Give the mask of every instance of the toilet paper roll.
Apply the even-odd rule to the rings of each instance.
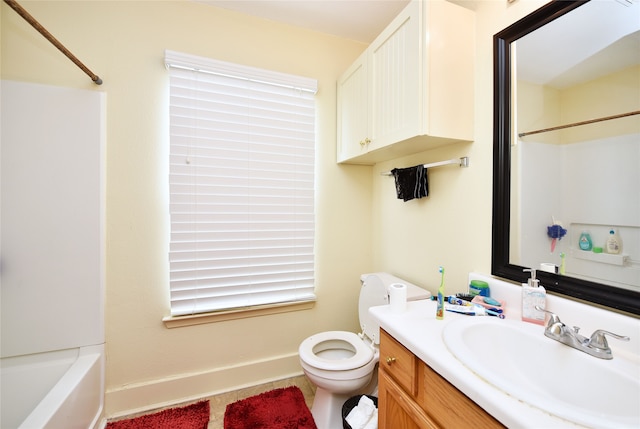
[[[403,312],[406,308],[407,296],[407,285],[400,283],[394,283],[389,286],[390,306],[390,310],[395,313],[399,313]]]
[[[540,269],[543,271],[551,273],[557,273],[557,267],[555,264],[551,263],[541,263],[540,265]]]

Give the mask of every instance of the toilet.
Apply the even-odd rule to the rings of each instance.
[[[318,429],[338,429],[343,427],[341,410],[344,402],[354,395],[365,394],[377,396],[377,367],[379,356],[380,327],[369,313],[369,307],[389,304],[388,287],[394,283],[404,283],[407,287],[407,301],[429,299],[431,295],[428,291],[387,273],[373,273],[361,275],[361,289],[359,297],[359,318],[362,331],[358,334],[345,331],[328,331],[315,334],[305,339],[299,346],[300,363],[306,376],[317,387],[313,405],[311,410]]]

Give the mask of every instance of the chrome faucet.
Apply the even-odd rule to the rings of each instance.
[[[565,325],[555,313],[536,306],[536,310],[548,313],[550,317],[544,332],[545,336],[593,356],[602,359],[612,359],[613,356],[605,335],[607,335],[619,340],[626,341],[631,339],[627,336],[621,336],[601,329],[594,331],[589,339],[578,333],[580,328],[576,326],[570,328]]]

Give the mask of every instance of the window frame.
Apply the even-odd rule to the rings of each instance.
[[[169,69],[171,78],[169,86],[172,94],[175,74],[186,72],[199,76],[210,75],[205,79],[235,80],[244,80],[258,86],[267,85],[280,88],[278,90],[305,92],[315,95],[317,91],[317,81],[313,79],[239,65],[167,50],[165,54],[165,65]],[[315,154],[312,159],[312,187],[311,194],[312,204],[311,263],[311,286],[307,283],[299,300],[293,297],[296,293],[292,291],[292,299],[282,301],[250,303],[242,306],[230,306],[223,308],[197,309],[196,312],[183,309],[174,310],[176,286],[170,279],[170,287],[172,315],[162,319],[167,327],[175,327],[221,320],[226,320],[312,308],[315,302],[315,179]],[[315,122],[316,111],[315,100],[311,101],[313,107],[313,136],[306,140],[312,144],[315,153],[316,137]],[[200,288],[201,287],[186,287],[187,295],[192,291],[195,296],[203,289],[215,290],[216,286]],[[174,125],[173,109],[170,115],[171,141],[171,153],[174,149]],[[211,295],[206,295],[210,301],[214,300]],[[173,106],[173,98],[170,103],[170,110]],[[195,301],[199,298],[186,297]],[[187,159],[185,164],[190,164],[191,160]],[[172,239],[170,236],[170,255]],[[175,226],[172,222],[171,231]],[[175,197],[170,195],[171,200]],[[170,258],[170,268],[172,263]]]

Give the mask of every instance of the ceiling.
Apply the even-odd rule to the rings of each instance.
[[[278,1],[270,0],[194,0],[202,3],[254,16],[305,28],[369,44],[393,19],[409,2],[409,0],[282,0]]]
[[[639,56],[640,33],[627,37],[625,41],[616,44],[615,49],[620,54],[612,55],[614,45],[605,52],[599,53],[603,48],[624,36],[637,30],[640,23],[639,0],[609,0],[592,2],[545,26],[543,31],[539,30],[518,40],[518,70],[520,78],[533,82],[554,86],[558,88],[588,80],[621,68],[628,63],[637,63]],[[370,44],[375,38],[411,0],[192,0],[202,3],[266,19]],[[474,9],[474,0],[448,0],[464,7]],[[569,50],[555,52],[554,48],[564,46],[559,41],[568,42],[572,40],[576,44]],[[581,63],[580,76],[576,76],[574,69]]]
[[[638,0],[628,1],[592,1],[551,22],[539,29],[516,41],[518,78],[534,83],[546,85],[557,88],[564,88],[588,81],[640,63],[640,4]]]

